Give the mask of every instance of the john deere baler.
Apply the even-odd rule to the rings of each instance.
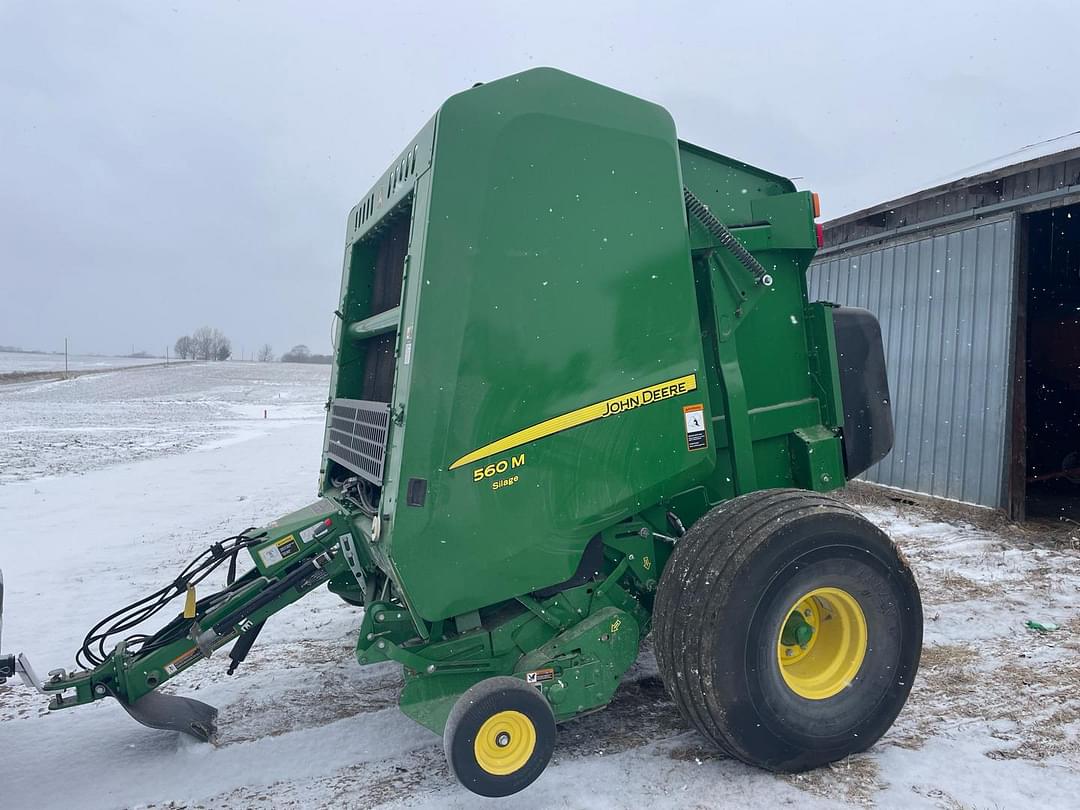
[[[161,605],[188,593],[185,610],[159,632],[123,639],[126,623],[111,617],[88,635],[76,673],[57,672],[43,685],[56,709],[112,695],[142,722],[212,737],[215,713],[203,704],[154,692],[162,682],[230,643],[236,666],[269,615],[325,582],[347,602],[365,607],[356,653],[361,665],[390,659],[404,665],[403,712],[442,736],[450,768],[468,789],[503,796],[525,787],[544,770],[555,746],[555,725],[607,705],[650,630],[664,683],[688,723],[730,755],[783,772],[814,767],[874,744],[901,711],[918,664],[922,627],[919,595],[910,571],[886,536],[846,505],[825,495],[881,459],[891,447],[892,432],[880,334],[873,314],[808,301],[804,273],[818,243],[816,197],[780,177],[679,140],[671,116],[654,104],[552,69],[537,69],[470,89],[448,99],[349,214],[318,504],[267,526],[229,538],[159,594]],[[244,551],[256,566],[210,596],[196,597],[193,584]],[[29,674],[23,658],[7,666]]]

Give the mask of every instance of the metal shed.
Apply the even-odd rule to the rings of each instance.
[[[867,480],[899,489],[1004,510],[1017,520],[1030,514],[1075,514],[1080,502],[1080,136],[1056,142],[1057,152],[1035,155],[1009,165],[980,167],[973,174],[824,223],[825,245],[808,271],[811,298],[870,309],[880,318],[887,357],[896,436],[893,452],[864,475]]]

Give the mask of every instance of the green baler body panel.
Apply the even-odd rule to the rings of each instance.
[[[375,563],[389,573],[411,610],[428,621],[457,616],[569,579],[592,536],[629,516],[678,503],[687,525],[711,504],[753,488],[793,485],[826,490],[844,483],[835,425],[824,419],[837,392],[813,377],[815,345],[824,344],[830,326],[807,305],[804,272],[815,247],[808,195],[795,192],[789,181],[678,141],[670,115],[653,104],[552,69],[538,69],[474,88],[449,99],[373,190],[350,214],[332,397],[359,399],[369,358],[351,336],[387,327],[363,321],[372,314],[374,246],[396,216],[410,218],[404,276],[392,353],[394,375],[378,537],[368,548]],[[709,271],[692,249],[709,242],[697,223],[687,223],[682,186],[687,185],[728,225],[746,225],[737,235],[777,280],[738,315],[719,272]],[[324,456],[322,492],[332,499],[343,472]],[[704,444],[688,430],[686,409],[698,406],[707,428]],[[750,278],[726,253],[714,258],[744,285]],[[407,504],[410,479],[425,481],[422,505]],[[750,463],[728,445],[740,435],[748,442]],[[724,367],[741,371],[742,394]],[[729,426],[726,402],[742,402]]]

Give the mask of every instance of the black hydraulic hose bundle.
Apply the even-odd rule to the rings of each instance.
[[[208,632],[219,638],[228,634],[232,628],[259,610],[272,602],[289,589],[298,586],[311,576],[319,571],[333,556],[333,551],[327,551],[297,564],[281,577],[273,581],[256,596],[210,628]],[[200,643],[201,636],[196,642]]]
[[[355,476],[342,481],[334,480],[333,485],[340,487],[343,497],[361,510],[366,515],[373,517],[378,513],[379,503],[379,490],[372,484],[359,477]]]
[[[75,657],[77,666],[90,669],[103,663],[110,653],[105,648],[109,639],[133,629],[165,608],[170,602],[187,593],[189,589],[204,579],[225,562],[229,561],[229,574],[227,587],[198,601],[198,607],[204,610],[221,601],[236,586],[235,573],[238,554],[265,537],[265,532],[254,533],[257,527],[249,527],[242,532],[210,546],[189,563],[171,583],[105,617],[89,631]],[[153,636],[138,634],[124,638],[126,643],[139,645],[137,652],[148,652],[182,637],[191,621],[180,616]]]

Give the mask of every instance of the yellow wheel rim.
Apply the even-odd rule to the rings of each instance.
[[[777,653],[781,675],[789,688],[801,697],[812,700],[822,700],[838,694],[854,680],[863,662],[867,649],[867,627],[864,613],[857,600],[847,592],[839,588],[825,587],[816,589],[804,595],[788,610],[777,641]]]
[[[479,729],[474,744],[474,752],[477,764],[488,773],[501,776],[511,774],[523,767],[532,755],[536,745],[536,730],[531,720],[523,713],[511,709],[497,713],[488,718]]]

